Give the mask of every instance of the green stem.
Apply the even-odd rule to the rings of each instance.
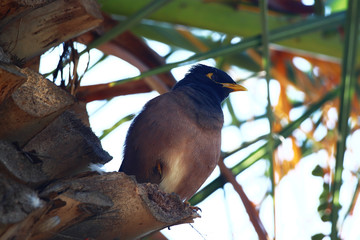
[[[180,24],[184,26],[205,29],[234,36],[247,37],[252,36],[261,32],[260,13],[241,7],[249,1],[219,0],[214,1],[194,0],[173,0],[173,1],[154,13],[148,18],[159,22],[148,21],[148,23],[159,26],[172,25],[170,28]],[[341,42],[339,27],[343,26],[345,18],[345,12],[340,12],[341,17],[340,21],[334,22],[330,25],[323,25],[316,27],[317,31],[291,39],[287,39],[278,43],[280,45],[287,48],[296,49],[303,51],[312,52],[341,58],[341,51],[337,48]],[[148,0],[99,0],[103,11],[113,14],[125,16],[130,16],[143,6]],[[269,29],[275,29],[298,21],[306,26],[309,22],[305,20],[304,16],[296,14],[269,14],[268,19]],[[163,39],[171,39],[175,36],[166,32],[161,32],[148,29],[146,34],[141,33],[136,25],[134,28],[141,36],[156,40],[163,42]],[[328,19],[333,17],[331,13],[331,16],[321,17],[313,15],[305,17],[307,19],[323,19],[325,23]],[[326,1],[326,5],[331,4],[330,2],[341,2],[341,0]],[[238,3],[239,9],[234,6]],[[186,40],[183,44],[188,44]]]
[[[235,53],[236,52],[241,52],[247,49],[261,46],[262,42],[262,38],[261,35],[257,35],[243,39],[240,43],[235,44],[226,46],[211,50],[207,52],[195,54],[187,59],[172,63],[164,65],[158,67],[145,72],[135,77],[124,79],[118,81],[114,81],[111,85],[115,85],[126,82],[140,79],[165,72],[177,67],[193,63],[197,61]],[[322,28],[336,24],[343,19],[343,14],[333,14],[327,17],[323,18],[307,20],[300,23],[291,24],[287,26],[276,29],[269,32],[269,37],[268,42],[274,42],[279,41],[290,38],[299,36],[311,31],[315,31]]]
[[[273,156],[274,148],[273,127],[274,117],[272,108],[271,104],[270,93],[270,61],[269,40],[269,36],[268,17],[267,19],[268,13],[268,0],[262,0],[258,3],[260,4],[260,9],[262,32],[262,44],[263,48],[262,53],[263,51],[262,58],[262,64],[265,71],[265,77],[267,84],[267,105],[266,109],[267,113],[266,114],[268,119],[269,125],[269,133],[268,138],[267,149],[269,160],[271,184],[272,185],[271,190],[271,194],[273,202],[273,213],[274,235],[274,239],[276,239],[276,224],[275,193],[275,185],[276,187],[274,172],[274,161]]]
[[[131,120],[136,116],[133,114],[129,114],[131,115],[128,115],[124,117],[118,121],[111,127],[107,129],[103,130],[103,132],[101,136],[98,138],[101,140],[104,138],[114,130],[122,124]]]
[[[120,23],[100,37],[96,39],[87,45],[87,48],[80,53],[81,54],[82,54],[88,51],[93,48],[94,48],[111,40],[122,33],[130,28],[140,21],[140,20],[149,15],[157,10],[166,3],[170,1],[168,0],[154,0],[149,4],[144,7],[134,14],[129,17],[124,21]]]
[[[342,177],[344,156],[346,149],[346,141],[349,131],[349,126],[348,122],[351,109],[351,102],[354,95],[356,80],[355,73],[357,42],[359,34],[360,10],[360,1],[349,0],[348,3],[345,34],[344,55],[342,66],[342,75],[341,90],[338,127],[339,137],[337,142],[336,159],[334,179],[332,190],[332,202],[331,222],[332,226],[331,231],[331,239],[339,239],[337,226],[339,215],[339,211],[341,207],[339,200],[340,196],[340,188],[342,184]]]

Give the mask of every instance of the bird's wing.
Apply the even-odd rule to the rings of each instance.
[[[158,162],[163,158],[163,153],[165,149],[173,147],[174,143],[174,140],[179,133],[177,130],[186,120],[183,115],[182,110],[174,100],[171,93],[166,93],[148,102],[141,113],[135,118],[129,130],[125,143],[124,160],[120,169],[126,173],[136,175],[138,181],[143,182],[152,180],[151,182],[159,183],[161,179],[160,175],[155,180],[157,171],[156,167]]]
[[[191,106],[191,102],[187,103],[186,96],[180,96],[173,92],[169,92],[158,97],[147,103],[144,109],[134,121],[130,129],[126,140],[124,156],[124,160],[120,170],[131,175],[135,175],[138,181],[145,182],[161,183],[162,188],[169,193],[173,191],[184,193],[190,189],[193,193],[199,188],[202,183],[214,168],[219,157],[220,149],[220,134],[222,123],[222,115],[215,128],[205,129],[198,124],[199,120]],[[184,178],[191,178],[195,178],[193,182],[199,182],[198,178],[202,178],[202,182],[193,187],[180,185]],[[189,174],[196,170],[195,177]],[[178,103],[181,97],[181,104]],[[159,166],[161,169],[161,174],[159,171]],[[184,107],[188,105],[189,109]]]

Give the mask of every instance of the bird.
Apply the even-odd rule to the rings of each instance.
[[[139,184],[148,182],[158,184],[160,189],[165,192],[178,194],[184,202],[191,198],[206,180],[215,168],[220,158],[221,149],[221,130],[223,126],[224,119],[221,104],[232,91],[246,91],[245,87],[237,84],[226,72],[216,68],[201,64],[195,64],[189,71],[182,80],[178,81],[170,91],[154,98],[145,104],[143,108],[135,118],[130,126],[125,140],[123,158],[119,171],[129,175],[134,175]]]

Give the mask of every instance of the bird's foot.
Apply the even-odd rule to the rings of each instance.
[[[202,212],[201,208],[195,206],[191,206],[191,204],[187,201],[185,201],[186,206],[192,209],[193,212],[197,212],[198,211]]]
[[[191,208],[193,212],[197,212],[198,211],[202,212],[201,208],[194,206],[190,206],[190,208]]]

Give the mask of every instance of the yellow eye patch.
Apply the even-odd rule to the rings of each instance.
[[[209,73],[207,74],[205,75],[212,80],[213,73]]]

